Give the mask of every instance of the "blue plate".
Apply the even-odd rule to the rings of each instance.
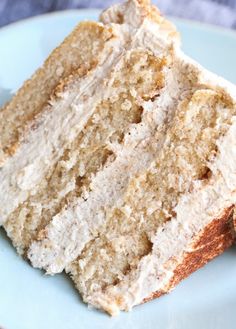
[[[18,256],[3,231],[0,231],[0,327],[7,329],[120,329],[206,329],[235,329],[236,293],[236,248],[232,248],[184,281],[169,295],[137,307],[130,313],[122,313],[118,318],[111,318],[101,312],[89,309],[82,302],[71,281],[63,274],[52,277],[45,276],[43,272],[32,268]],[[13,24],[0,30],[0,103],[6,101],[34,71],[43,61],[50,52],[72,29],[80,21],[86,19],[97,19],[98,11],[94,10],[84,11],[67,11],[38,17]],[[182,34],[184,51],[211,70],[236,83],[236,33],[188,21],[174,20]]]

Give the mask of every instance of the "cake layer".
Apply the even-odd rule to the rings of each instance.
[[[139,263],[138,268],[127,274],[124,279],[114,286],[109,286],[105,289],[89,296],[85,294],[83,296],[84,301],[92,305],[97,308],[104,310],[111,315],[117,315],[120,310],[129,311],[134,306],[161,296],[166,293],[171,291],[180,281],[202,266],[209,262],[213,258],[219,255],[235,242],[235,234],[232,230],[232,219],[229,211],[233,207],[228,207],[215,218],[211,218],[209,222],[204,222],[204,228],[199,229],[196,224],[196,234],[188,235],[180,227],[184,225],[184,221],[178,225],[174,222],[171,227],[166,225],[160,229],[168,235],[169,242],[164,238],[164,234],[157,234],[157,238],[163,244],[163,248],[159,245],[156,250],[145,257]],[[80,267],[77,261],[71,265],[71,276],[76,286],[81,290],[81,286]],[[185,245],[181,244],[180,248],[178,247],[179,241],[176,237],[176,232],[182,240],[183,235],[186,238]],[[218,227],[222,227],[224,223],[224,232],[218,237]],[[192,230],[192,226],[185,225],[186,230]],[[213,230],[209,239],[209,231]],[[169,251],[172,247],[177,248]],[[206,211],[206,207],[201,209]],[[185,249],[180,250],[181,246]],[[185,220],[189,220],[188,216]],[[199,244],[199,248],[195,246]],[[195,206],[195,204],[190,205]]]
[[[34,127],[36,118],[40,113],[48,110],[47,104],[60,80],[71,74],[74,71],[82,66],[89,70],[99,62],[99,55],[104,49],[106,43],[113,35],[111,30],[94,22],[86,22],[80,24],[63,43],[61,46],[54,50],[43,66],[33,75],[31,79],[25,82],[23,86],[12,99],[0,112],[0,168],[4,164],[8,157],[12,156],[27,139],[27,134],[28,130]]]

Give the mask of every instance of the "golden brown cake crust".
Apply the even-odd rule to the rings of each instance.
[[[222,217],[212,220],[211,223],[206,226],[202,232],[197,238],[193,246],[193,250],[190,252],[186,252],[183,258],[183,261],[176,268],[173,276],[167,287],[163,290],[154,292],[150,297],[144,299],[144,303],[161,296],[169,292],[180,282],[198,269],[205,265],[211,260],[222,253],[234,243],[235,239],[235,233],[232,227],[232,222],[234,205],[226,209]]]

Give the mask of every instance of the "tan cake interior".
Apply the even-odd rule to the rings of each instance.
[[[175,208],[181,195],[192,191],[194,180],[209,180],[211,172],[207,164],[215,159],[217,152],[216,141],[228,131],[232,116],[236,114],[236,108],[231,101],[222,91],[211,90],[201,85],[201,89],[194,91],[190,99],[182,101],[179,106],[171,126],[167,134],[165,143],[156,162],[145,172],[131,182],[124,197],[122,206],[107,212],[109,219],[96,238],[88,243],[79,258],[67,269],[73,273],[72,277],[85,299],[98,291],[104,291],[110,285],[115,285],[124,279],[126,274],[136,268],[141,258],[152,251],[152,239],[159,225],[175,217]]]

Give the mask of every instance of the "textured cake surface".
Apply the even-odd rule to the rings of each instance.
[[[66,270],[75,283],[85,302],[113,314],[126,310],[169,291],[182,279],[230,246],[234,242],[233,213],[236,196],[236,94],[235,87],[207,71],[182,53],[176,28],[160,15],[157,9],[147,1],[130,0],[125,3],[111,7],[101,15],[100,23],[90,22],[81,23],[35,74],[0,113],[0,204],[0,220],[19,253],[29,258],[33,266],[45,269],[50,275]]]

